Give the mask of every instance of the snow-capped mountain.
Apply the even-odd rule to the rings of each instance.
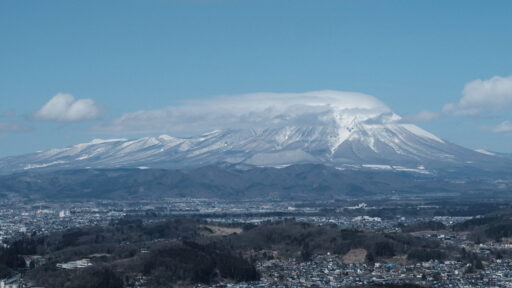
[[[440,169],[453,169],[467,167],[477,167],[483,169],[510,167],[510,161],[479,151],[474,151],[448,142],[412,124],[402,123],[399,116],[391,112],[379,113],[330,109],[310,116],[314,121],[303,121],[302,126],[295,121],[289,125],[281,125],[251,129],[237,129],[219,130],[196,137],[180,138],[165,135],[128,140],[124,139],[95,140],[70,147],[50,150],[0,159],[0,174],[45,169],[92,168],[138,167],[142,168],[190,168],[222,163],[278,167],[303,163],[319,163],[343,169],[381,169],[427,173]]]

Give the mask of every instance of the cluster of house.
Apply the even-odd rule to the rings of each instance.
[[[292,259],[274,259],[260,263],[258,269],[263,275],[262,280],[256,283],[244,283],[231,285],[231,287],[355,287],[373,284],[408,283],[413,283],[430,287],[493,287],[508,288],[512,287],[512,260],[497,260],[486,264],[483,270],[470,269],[471,264],[455,261],[431,261],[414,264],[365,263],[351,264],[345,264],[342,257],[334,255],[320,255],[307,262],[303,262]]]

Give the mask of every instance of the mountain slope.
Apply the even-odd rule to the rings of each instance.
[[[222,163],[256,166],[278,167],[306,163],[318,163],[341,168],[381,169],[427,173],[437,170],[446,170],[475,168],[492,171],[501,171],[512,167],[511,161],[461,147],[447,142],[412,124],[401,123],[398,115],[392,113],[376,114],[352,113],[331,111],[315,115],[313,121],[307,121],[305,125],[279,125],[272,127],[253,129],[219,130],[193,138],[178,138],[165,135],[130,140],[124,139],[96,140],[66,148],[56,149],[0,159],[0,173],[5,174],[29,170],[93,168],[171,168],[175,169],[192,168]]]
[[[380,195],[417,195],[435,197],[442,195],[465,195],[466,197],[510,193],[511,182],[496,183],[492,181],[453,181],[437,176],[386,171],[371,171],[349,170],[343,171],[323,165],[304,164],[290,166],[282,169],[265,167],[242,170],[232,167],[207,166],[195,169],[185,170],[159,169],[99,169],[65,170],[45,172],[27,172],[10,175],[0,176],[0,195],[37,199],[153,199],[190,197],[188,198],[243,199],[320,200],[347,198],[351,196],[361,197]]]

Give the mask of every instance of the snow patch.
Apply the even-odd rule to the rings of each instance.
[[[118,138],[116,139],[94,139],[88,144],[98,144],[114,142],[123,142],[128,140],[124,138]]]
[[[492,156],[496,156],[496,154],[485,150],[483,149],[475,149],[474,151],[487,155]]]
[[[163,134],[159,136],[158,135],[158,139],[165,141],[169,141],[177,139],[173,137],[168,135]]]
[[[366,168],[377,169],[391,170],[393,169],[392,166],[388,165],[372,164],[363,164],[362,166]]]
[[[425,168],[424,167],[416,169],[414,168],[410,168],[399,166],[393,166],[393,169],[396,171],[413,172],[423,174],[433,174],[429,171],[425,170]]]
[[[413,133],[419,136],[431,139],[441,143],[445,143],[443,140],[419,127],[415,125],[411,124],[402,124],[401,126]]]
[[[362,167],[367,168],[379,170],[390,170],[394,171],[413,172],[423,174],[430,174],[432,173],[424,168],[425,167],[419,166],[422,168],[410,168],[402,166],[381,165],[379,164],[363,164]]]
[[[88,154],[81,156],[75,159],[78,160],[84,160],[89,158],[93,155],[86,155]]]
[[[54,161],[54,162],[39,164],[30,164],[26,165],[23,169],[25,170],[38,168],[42,168],[58,164],[62,164],[67,162],[64,161]]]

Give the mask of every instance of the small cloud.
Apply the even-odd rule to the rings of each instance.
[[[512,122],[508,121],[505,121],[493,127],[492,128],[491,130],[498,133],[508,133],[512,132]]]
[[[94,100],[90,99],[76,99],[72,94],[59,93],[53,97],[37,111],[33,115],[33,119],[37,120],[48,121],[73,122],[97,119],[101,113],[101,107],[96,104]]]
[[[415,114],[407,115],[403,116],[402,122],[415,123],[426,122],[434,120],[442,117],[444,113],[438,112],[426,111],[422,111],[422,112]]]
[[[457,102],[445,104],[440,112],[424,111],[416,114],[406,115],[403,117],[402,122],[418,123],[419,122],[426,122],[449,116],[456,115],[474,116],[481,115],[487,115],[505,111],[512,110],[512,75],[506,77],[496,76],[486,80],[479,79],[471,81],[465,85],[462,92],[462,96]]]
[[[491,113],[501,111],[512,110],[512,75],[507,77],[496,76],[486,80],[479,79],[470,82],[465,85],[462,98],[456,103],[450,103],[445,105],[442,110],[445,113],[460,115],[477,115],[485,113]]]
[[[5,132],[22,132],[31,130],[31,127],[22,124],[10,122],[0,122],[0,133]]]

